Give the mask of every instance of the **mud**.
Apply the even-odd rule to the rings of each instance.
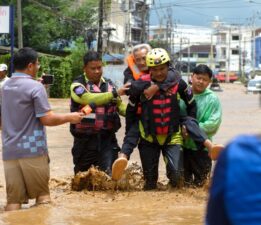
[[[125,191],[142,190],[144,185],[144,182],[141,167],[136,163],[131,163],[125,171],[122,177],[119,181],[113,181],[110,176],[109,176],[104,172],[97,169],[99,168],[91,167],[88,171],[84,172],[80,172],[75,175],[72,179],[71,182],[71,186],[72,190],[76,191],[80,191],[85,189],[90,191],[105,190],[120,190]]]
[[[15,224],[19,225],[30,224],[57,224],[61,225],[80,224],[88,224],[92,225],[97,224],[106,225],[110,224],[119,225],[123,224],[154,225],[154,224],[195,225],[203,224],[207,197],[207,184],[204,188],[196,189],[173,189],[168,187],[168,181],[165,175],[165,168],[163,160],[161,159],[159,170],[159,179],[158,190],[145,192],[141,190],[143,185],[142,176],[140,172],[140,163],[138,151],[134,151],[129,164],[135,167],[125,174],[125,178],[117,184],[111,181],[109,177],[105,174],[98,172],[94,169],[88,176],[94,183],[87,182],[83,177],[83,182],[79,179],[74,178],[71,152],[72,142],[72,138],[70,134],[68,125],[63,125],[58,127],[51,127],[47,129],[49,150],[51,161],[50,165],[51,173],[50,187],[52,200],[51,205],[44,205],[33,207],[35,201],[30,201],[29,205],[23,205],[23,209],[19,211],[3,213],[3,209],[5,204],[5,184],[2,163],[0,159],[0,167],[3,171],[0,174],[0,224]],[[234,137],[239,134],[244,133],[252,134],[260,132],[261,122],[260,118],[261,110],[259,106],[259,95],[245,94],[245,89],[242,85],[236,84],[221,84],[224,91],[216,93],[220,98],[223,109],[223,121],[219,133],[215,136],[214,141],[216,143],[226,144]],[[67,112],[69,108],[69,100],[51,99],[50,102],[55,112]],[[122,127],[117,135],[121,145],[124,133],[124,127]],[[80,185],[72,188],[75,183]],[[99,178],[98,181],[90,177]]]

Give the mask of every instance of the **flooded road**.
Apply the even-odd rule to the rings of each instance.
[[[57,127],[51,127],[47,129],[49,150],[51,161],[50,165],[51,173],[51,177],[50,186],[53,203],[49,205],[43,205],[35,207],[30,207],[35,203],[32,201],[20,211],[3,213],[3,208],[5,204],[5,184],[3,172],[2,160],[0,160],[0,168],[2,171],[0,174],[0,224],[11,225],[38,224],[49,225],[76,225],[80,224],[97,225],[95,224],[104,225],[110,224],[117,225],[125,224],[136,225],[172,224],[170,225],[198,225],[203,224],[207,194],[206,189],[186,189],[178,190],[165,188],[166,190],[144,192],[137,190],[122,191],[118,190],[94,191],[90,191],[84,190],[79,192],[71,190],[71,180],[73,176],[73,168],[71,152],[72,142],[72,138],[70,134],[68,125],[64,125]],[[246,133],[251,134],[260,132],[261,126],[259,100],[259,95],[245,94],[245,89],[242,85],[236,84],[222,84],[223,92],[217,92],[223,107],[223,121],[219,132],[213,140],[217,143],[221,143],[225,144],[234,137],[239,134]],[[55,112],[66,112],[69,108],[69,100],[51,99],[50,102]],[[160,181],[165,184],[167,182],[163,160],[161,160],[160,169]],[[131,157],[130,163],[136,162],[140,165],[138,151],[135,151]],[[118,133],[119,142],[122,143],[124,128],[123,126]]]

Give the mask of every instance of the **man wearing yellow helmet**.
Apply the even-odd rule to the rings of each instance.
[[[139,146],[140,154],[145,181],[144,189],[148,190],[157,188],[159,158],[161,149],[166,161],[167,176],[170,180],[170,184],[174,187],[178,186],[182,179],[183,171],[183,158],[181,146],[182,142],[182,138],[180,129],[178,97],[181,97],[187,105],[188,115],[195,118],[196,114],[196,107],[192,93],[186,83],[173,68],[170,63],[170,59],[168,53],[163,49],[154,49],[146,55],[146,63],[149,68],[150,74],[142,75],[140,79],[133,82],[129,91],[130,96],[135,96],[140,99],[141,111],[141,115],[139,121],[139,131],[141,136]],[[154,85],[154,93],[145,89]],[[135,140],[138,142],[139,137]]]
[[[183,122],[186,126],[188,132],[200,147],[204,145],[210,149],[213,147],[212,143],[208,140],[206,135],[199,129],[196,119],[196,106],[191,89],[181,77],[173,68],[170,63],[170,58],[167,52],[163,49],[157,48],[149,52],[146,57],[146,63],[149,68],[150,74],[144,75],[137,81],[133,82],[129,91],[130,96],[140,96],[141,109],[141,118],[139,122],[139,128],[141,139],[139,146],[140,154],[144,173],[144,177],[146,182],[145,189],[151,189],[156,188],[158,173],[158,162],[161,149],[166,163],[167,175],[170,180],[170,184],[175,187],[181,179],[183,172],[183,154],[181,150],[182,139],[180,129],[179,98],[182,98],[187,106],[187,111],[188,117]],[[139,139],[139,134],[135,137],[128,137],[137,143]],[[149,92],[147,88],[154,85],[154,92]],[[127,151],[123,147],[122,154],[129,156]],[[124,143],[127,138],[125,136]]]

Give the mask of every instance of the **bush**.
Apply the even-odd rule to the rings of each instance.
[[[39,54],[39,61],[41,65],[38,74],[38,78],[44,73],[54,75],[54,84],[50,85],[50,89],[49,93],[51,98],[66,98],[70,96],[70,86],[75,77],[76,77],[83,73],[83,57],[86,51],[84,40],[81,38],[76,41],[76,44],[74,48],[67,51],[70,51],[70,55],[63,57],[44,54]],[[11,58],[10,54],[0,56],[0,63],[6,63],[8,66]]]

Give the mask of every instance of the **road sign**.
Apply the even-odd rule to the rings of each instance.
[[[10,33],[10,11],[9,6],[0,6],[0,33]]]

